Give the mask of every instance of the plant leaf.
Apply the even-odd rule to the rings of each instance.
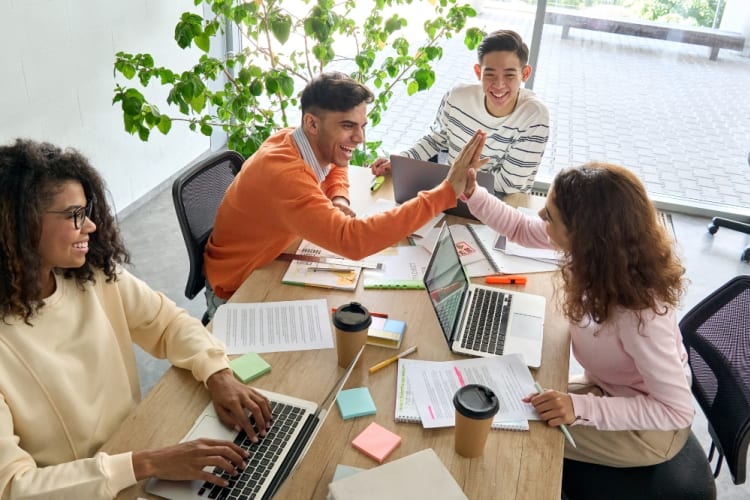
[[[286,43],[289,37],[292,24],[291,17],[285,14],[277,13],[270,20],[270,25],[271,31],[276,39],[282,44]]]
[[[194,37],[194,41],[197,47],[204,51],[204,52],[208,53],[210,48],[210,39],[206,34],[202,34]]]
[[[171,119],[165,115],[161,115],[161,116],[157,125],[157,127],[161,133],[165,135],[170,131],[172,123]]]

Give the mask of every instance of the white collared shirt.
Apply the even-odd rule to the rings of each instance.
[[[311,145],[304,132],[302,127],[297,127],[291,134],[294,141],[301,154],[303,160],[312,170],[319,182],[323,182],[331,170],[330,165],[322,165],[316,157]]]

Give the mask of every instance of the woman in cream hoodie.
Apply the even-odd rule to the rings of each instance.
[[[64,151],[50,144],[21,140],[0,148],[0,498],[110,498],[142,478],[201,479],[220,484],[224,481],[201,470],[210,465],[233,471],[245,467],[246,453],[229,441],[197,440],[165,448],[110,455],[97,451],[141,399],[132,343],[180,368],[190,370],[196,379],[204,382],[223,422],[232,427],[242,427],[252,436],[256,436],[245,415],[250,410],[262,430],[271,422],[270,408],[265,397],[234,379],[222,345],[194,318],[119,266],[129,260],[106,200],[103,181],[84,157],[72,149]]]

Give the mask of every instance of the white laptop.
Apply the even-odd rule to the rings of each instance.
[[[205,437],[232,441],[250,452],[246,468],[234,478],[220,469],[212,468],[215,474],[224,476],[229,482],[228,487],[220,487],[204,481],[171,481],[152,478],[147,482],[146,491],[169,499],[270,499],[304,455],[363,351],[364,346],[335,383],[320,405],[304,400],[268,391],[260,390],[270,401],[274,419],[270,430],[256,445],[249,441],[244,431],[237,432],[223,425],[216,414],[212,402],[206,407],[182,442]]]
[[[527,365],[531,367],[540,367],[541,357],[546,299],[541,296],[504,290],[470,283],[461,264],[459,256],[447,225],[443,223],[423,280],[449,347],[453,352],[482,357],[514,353],[522,354]]]
[[[425,161],[397,155],[390,155],[394,200],[398,203],[403,203],[417,196],[418,192],[431,189],[437,186],[445,179],[450,168],[448,165]],[[477,171],[477,183],[487,189],[490,193],[494,193],[494,175],[485,171]],[[476,219],[463,201],[457,199],[457,207],[445,210],[445,213],[472,219]]]

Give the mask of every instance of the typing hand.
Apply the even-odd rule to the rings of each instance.
[[[334,197],[332,200],[332,204],[346,215],[350,217],[356,217],[356,212],[350,208],[349,203],[347,199],[343,197]]]
[[[237,430],[243,429],[252,442],[259,441],[247,415],[247,410],[254,416],[259,435],[264,436],[271,423],[271,409],[267,398],[250,387],[243,384],[234,377],[231,370],[227,368],[211,375],[206,383],[215,407],[217,415],[224,424]]]
[[[541,419],[551,426],[558,426],[564,424],[570,425],[574,423],[576,419],[572,399],[569,394],[549,389],[539,394],[535,393],[523,398],[524,402],[532,404],[535,408]]]
[[[390,175],[391,171],[391,163],[389,159],[380,157],[373,161],[370,165],[371,173],[376,176],[380,175],[385,176]]]
[[[486,133],[480,129],[475,132],[475,133],[458,155],[448,172],[447,179],[453,187],[457,197],[465,191],[468,181],[467,176],[470,169],[476,170],[488,162],[489,158],[479,159],[484,146],[486,138]]]
[[[234,476],[247,466],[246,461],[250,454],[230,441],[218,440],[202,438],[197,440],[185,442],[169,447],[159,449],[134,451],[131,456],[136,480],[152,477],[170,480],[202,480],[221,486],[227,486],[227,481],[209,472],[203,470],[204,467],[211,466],[219,467]]]

